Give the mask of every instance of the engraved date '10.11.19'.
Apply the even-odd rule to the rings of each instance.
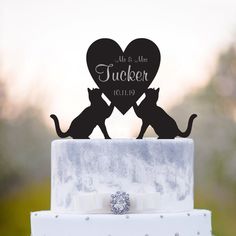
[[[117,89],[112,92],[114,92],[114,96],[134,96],[135,94],[135,89],[126,89],[128,90],[124,89]]]

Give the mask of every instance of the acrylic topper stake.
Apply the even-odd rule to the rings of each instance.
[[[87,52],[87,64],[91,75],[97,85],[106,96],[119,111],[124,114],[131,108],[147,89],[153,80],[158,70],[160,63],[160,53],[156,44],[149,39],[141,38],[136,39],[129,43],[124,52],[121,48],[113,39],[103,38],[92,43]]]

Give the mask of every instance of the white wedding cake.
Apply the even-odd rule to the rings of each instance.
[[[198,235],[205,236],[211,236],[211,211],[194,209],[194,195],[193,191],[194,179],[194,144],[192,140],[179,138],[173,139],[165,139],[147,138],[142,140],[132,139],[120,139],[104,140],[100,139],[82,140],[57,140],[52,142],[51,163],[51,211],[31,212],[31,230],[32,236],[138,236],[194,236]]]

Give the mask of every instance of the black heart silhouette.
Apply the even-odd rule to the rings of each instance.
[[[147,89],[153,80],[158,70],[160,63],[160,53],[158,48],[155,43],[150,40],[143,38],[136,39],[129,43],[124,52],[122,50],[118,44],[113,40],[107,38],[103,38],[92,43],[87,52],[87,62],[88,68],[95,82],[101,90],[119,111],[124,114],[131,108]]]

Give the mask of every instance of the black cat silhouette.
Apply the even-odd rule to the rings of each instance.
[[[139,106],[136,103],[133,107],[135,112],[138,117],[142,119],[142,126],[139,134],[137,138],[137,139],[141,139],[143,136],[148,126],[151,125],[158,136],[159,139],[172,139],[176,137],[177,136],[183,137],[187,137],[190,135],[192,127],[193,121],[197,116],[196,114],[192,114],[189,119],[187,128],[185,132],[180,131],[174,119],[167,114],[162,108],[156,105],[159,95],[159,90],[161,89],[157,88],[159,89],[148,89],[145,93],[145,97],[143,101],[141,102]]]
[[[53,114],[50,116],[54,121],[57,134],[59,137],[64,138],[70,136],[75,139],[89,139],[89,136],[97,125],[99,126],[103,134],[106,139],[110,139],[105,124],[105,120],[110,116],[112,112],[114,107],[112,104],[109,107],[107,104],[103,99],[101,95],[102,95],[102,93],[99,89],[95,89],[91,90],[88,88],[89,99],[91,103],[91,105],[85,109],[84,108],[83,112],[72,121],[68,131],[64,132],[62,132],[60,128],[59,123],[57,116]]]

